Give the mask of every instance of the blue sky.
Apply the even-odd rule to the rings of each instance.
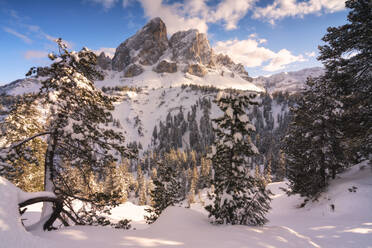
[[[268,75],[283,71],[289,71],[321,65],[316,59],[319,45],[327,27],[343,25],[346,21],[347,12],[344,7],[343,0],[188,0],[182,1],[168,0],[46,0],[0,0],[0,85],[23,77],[30,67],[49,64],[46,54],[57,49],[53,39],[60,37],[67,41],[71,49],[78,50],[85,46],[93,50],[102,51],[113,54],[119,44],[132,35],[153,17],[161,16],[167,27],[168,35],[180,30],[196,28],[207,35],[215,51],[230,55],[234,61],[243,63],[251,76]]]

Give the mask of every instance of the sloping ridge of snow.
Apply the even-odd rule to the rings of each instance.
[[[221,225],[211,225],[201,205],[193,204],[190,209],[179,207],[170,207],[165,210],[155,223],[142,230],[120,230],[104,227],[74,226],[50,232],[34,231],[30,233],[26,232],[20,223],[17,204],[19,199],[18,189],[6,180],[0,177],[0,231],[0,242],[5,248],[38,247],[87,247],[91,248],[106,247],[221,247],[265,247],[288,248],[292,247],[361,248],[371,247],[372,241],[372,171],[369,165],[365,162],[354,166],[347,171],[338,175],[337,179],[331,182],[328,190],[320,197],[319,201],[310,203],[304,208],[296,208],[304,200],[298,196],[287,197],[280,187],[285,187],[285,182],[273,183],[268,186],[274,193],[272,204],[272,209],[268,216],[269,222],[266,226],[260,227]],[[144,207],[126,203],[119,211],[122,215],[126,208],[133,212],[137,222],[141,220],[138,217],[141,211],[145,214]],[[336,205],[334,210],[329,206],[332,204]]]
[[[22,202],[28,199],[38,196],[51,196],[50,193],[28,193],[24,192],[15,186],[3,177],[0,177],[0,247],[5,248],[18,248],[25,247],[34,248],[52,247],[52,243],[41,238],[37,237],[26,231],[21,222],[18,210],[18,203]]]

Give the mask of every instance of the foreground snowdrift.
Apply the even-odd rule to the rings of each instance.
[[[272,204],[273,209],[268,215],[269,222],[267,226],[263,227],[233,226],[215,226],[210,224],[207,217],[200,204],[195,204],[189,209],[178,207],[171,207],[165,210],[156,223],[148,227],[141,216],[145,213],[145,206],[137,206],[130,203],[123,204],[113,210],[112,218],[124,218],[133,219],[132,224],[138,230],[119,230],[102,227],[75,226],[50,232],[36,231],[29,233],[25,231],[19,220],[17,206],[19,190],[4,179],[0,179],[0,235],[0,248],[37,247],[88,247],[92,248],[105,247],[210,247],[218,248],[223,247],[267,247],[283,248],[298,247],[321,247],[328,248],[332,247],[367,248],[372,247],[372,170],[364,163],[355,166],[332,182],[327,192],[316,202],[312,202],[304,208],[296,207],[304,200],[297,196],[287,197],[280,188],[285,187],[285,183],[275,183],[268,185],[274,193]]]
[[[18,203],[22,202],[33,197],[40,196],[55,196],[48,193],[25,193],[5,179],[0,176],[0,248],[11,248],[26,247],[31,248],[36,247],[40,248],[45,247],[51,247],[51,243],[47,242],[46,241],[35,236],[25,230],[21,222],[18,210]]]
[[[365,162],[354,166],[344,173],[337,175],[337,178],[331,182],[327,191],[321,195],[318,201],[309,203],[303,208],[297,208],[304,200],[298,196],[293,196],[289,197],[279,188],[287,186],[283,182],[270,184],[269,187],[275,195],[271,205],[273,210],[267,216],[270,221],[269,225],[279,225],[287,227],[310,238],[321,247],[330,248],[348,247],[353,248],[372,248],[372,171],[366,160]]]

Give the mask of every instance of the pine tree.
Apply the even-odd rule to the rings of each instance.
[[[251,225],[263,225],[267,220],[264,215],[270,208],[269,204],[270,200],[269,194],[261,180],[254,178],[250,173],[250,157],[258,154],[258,150],[252,142],[250,137],[255,128],[250,122],[245,110],[251,105],[256,104],[254,101],[255,95],[251,93],[227,92],[220,92],[217,97],[216,102],[224,114],[221,118],[214,119],[216,138],[215,144],[212,148],[212,160],[214,172],[213,184],[215,188],[214,193],[211,197],[213,201],[212,205],[205,206],[214,223],[238,224]]]
[[[28,192],[37,191],[42,191],[44,187],[44,162],[43,158],[46,148],[46,143],[40,138],[36,138],[25,144],[16,147],[14,155],[9,162],[11,167],[5,167],[8,169],[4,172],[0,173],[13,182],[18,187]],[[29,137],[43,131],[42,124],[38,117],[40,114],[35,103],[33,103],[33,95],[23,95],[12,108],[9,114],[5,119],[2,126],[3,128],[2,135],[5,139],[7,145],[9,146],[15,143],[20,142]],[[22,152],[27,149],[27,153]]]
[[[199,174],[196,166],[194,166],[191,173],[191,177],[190,188],[188,196],[188,203],[190,204],[195,203],[195,196],[197,192],[197,183],[198,185]]]
[[[283,151],[281,150],[279,150],[279,160],[278,167],[277,167],[275,175],[277,180],[279,181],[283,181],[286,176],[286,170],[285,159],[285,155]]]
[[[183,192],[180,180],[180,169],[178,165],[178,161],[176,155],[175,157],[176,153],[173,149],[171,152],[166,154],[163,160],[158,161],[157,177],[152,181],[155,187],[151,194],[152,201],[154,202],[151,209],[145,209],[150,214],[144,217],[149,224],[154,223],[164,209],[177,203],[184,199]]]
[[[201,169],[198,188],[201,189],[205,188],[210,186],[212,174],[212,169],[211,160],[207,158],[203,157],[201,159]]]
[[[271,165],[272,161],[271,156],[270,156],[267,161],[267,165],[265,169],[266,173],[265,174],[265,183],[266,185],[272,182],[271,167]]]
[[[283,147],[286,154],[287,175],[292,193],[298,193],[309,198],[316,198],[318,194],[326,188],[330,177],[335,178],[335,175],[344,167],[341,147],[341,143],[343,135],[335,123],[337,120],[339,112],[333,111],[339,107],[339,102],[335,101],[330,95],[321,78],[316,79],[308,79],[307,86],[298,102],[296,107],[292,109],[293,115],[293,121],[289,127],[288,133],[283,142]]]
[[[146,187],[145,178],[143,174],[142,169],[140,164],[138,164],[137,169],[137,176],[138,190],[137,194],[139,198],[138,199],[138,204],[141,205],[146,205],[147,201],[146,194]]]
[[[348,145],[343,153],[350,154],[358,161],[365,159],[369,159],[372,153],[372,83],[372,66],[372,4],[370,0],[347,0],[345,3],[350,10],[347,18],[349,23],[338,27],[328,27],[326,35],[321,39],[327,44],[319,46],[320,54],[318,59],[322,61],[326,69],[325,77],[323,77],[324,85],[328,87],[334,99],[343,104],[339,109],[342,111],[342,119],[337,123],[341,128],[346,138],[344,143]],[[355,158],[356,153],[360,155]]]
[[[113,129],[111,112],[114,108],[113,103],[115,99],[106,95],[94,86],[93,80],[102,79],[102,75],[95,69],[96,55],[85,47],[79,53],[67,51],[67,46],[58,38],[59,54],[49,54],[49,58],[54,61],[49,67],[31,68],[26,76],[42,77],[41,87],[33,102],[49,107],[47,119],[42,131],[28,137],[20,142],[16,142],[0,150],[0,168],[9,167],[9,158],[14,156],[16,150],[23,145],[41,136],[46,137],[47,148],[44,157],[45,172],[44,183],[45,190],[54,192],[65,197],[74,197],[74,192],[68,185],[68,181],[63,181],[58,169],[62,162],[68,161],[71,166],[77,168],[82,165],[88,165],[91,170],[97,173],[104,173],[104,169],[120,157],[131,157],[135,155],[124,146],[124,135]],[[22,156],[30,157],[29,149],[22,149]],[[103,199],[94,198],[90,199],[81,199],[94,203]],[[115,204],[117,200],[106,198],[108,204]]]

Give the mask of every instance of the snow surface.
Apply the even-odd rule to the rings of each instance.
[[[74,226],[49,232],[37,231],[30,233],[26,232],[20,221],[17,207],[19,190],[5,179],[0,178],[0,230],[0,248],[41,247],[88,247],[92,248],[105,247],[218,247],[282,248],[298,247],[347,248],[372,248],[372,169],[364,162],[353,167],[331,182],[329,189],[317,202],[312,202],[303,208],[296,207],[304,200],[297,196],[288,197],[280,188],[286,186],[285,182],[273,183],[268,186],[274,193],[271,212],[267,216],[270,222],[265,227],[233,226],[216,226],[209,223],[206,212],[200,203],[192,204],[191,208],[175,207],[168,207],[155,223],[149,226],[143,223],[144,206],[136,206],[130,203],[123,204],[113,210],[113,218],[124,218],[133,219],[132,224],[140,224],[143,229],[131,230],[119,230],[105,227]],[[205,198],[206,192],[204,191],[201,198]],[[332,211],[331,203],[336,207]]]
[[[253,83],[260,86],[265,88],[268,93],[272,93],[281,91],[284,92],[286,91],[291,93],[300,91],[304,86],[308,77],[318,77],[324,74],[324,69],[321,67],[314,67],[312,68],[307,68],[297,71],[287,72],[283,72],[271,75],[266,77],[262,76],[253,79]]]

